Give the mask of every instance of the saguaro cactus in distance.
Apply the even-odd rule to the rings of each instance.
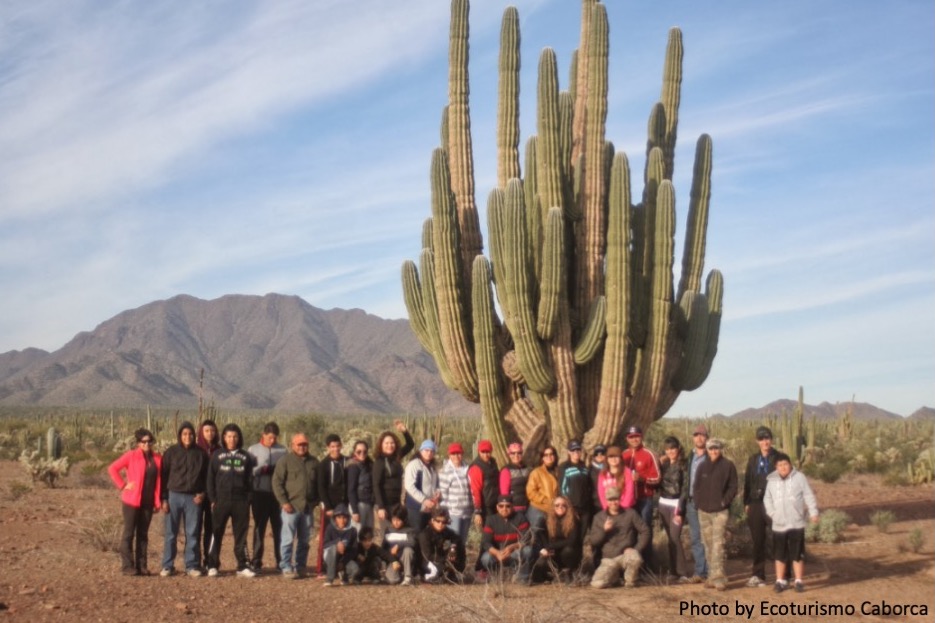
[[[695,390],[707,378],[716,352],[722,311],[723,277],[713,269],[701,289],[710,194],[712,142],[706,134],[697,140],[680,279],[674,279],[676,193],[672,182],[683,54],[681,31],[670,30],[660,99],[650,112],[641,201],[632,203],[629,161],[605,137],[608,94],[609,27],[605,7],[596,0],[582,0],[581,43],[573,57],[569,89],[560,91],[555,52],[547,47],[539,58],[535,136],[528,138],[522,168],[519,161],[519,99],[520,35],[517,9],[507,7],[502,21],[497,133],[498,185],[487,197],[489,258],[484,257],[475,199],[468,82],[468,0],[451,0],[449,103],[443,115],[441,145],[432,156],[432,216],[423,228],[420,267],[408,260],[403,266],[403,288],[412,328],[425,349],[434,357],[445,384],[482,406],[485,429],[501,462],[509,439],[522,438],[531,454],[548,441],[560,446],[575,437],[589,445],[615,442],[628,424],[646,427],[666,413],[681,391]],[[497,316],[494,295],[503,315]]]

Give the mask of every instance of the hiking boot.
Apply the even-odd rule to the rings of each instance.
[[[795,583],[795,591],[798,593],[802,593],[805,591],[804,584],[801,580],[796,580]]]
[[[765,581],[757,576],[753,575],[746,583],[746,587],[761,587],[765,586]]]
[[[780,593],[784,591],[787,587],[783,582],[777,581],[774,586],[774,590],[776,593]]]

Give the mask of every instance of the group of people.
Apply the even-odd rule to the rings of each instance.
[[[279,426],[267,423],[258,442],[244,450],[242,431],[230,423],[219,433],[216,424],[208,419],[197,428],[185,421],[179,428],[177,442],[161,456],[153,451],[154,435],[144,428],[136,432],[137,447],[115,460],[108,472],[122,493],[124,528],[120,546],[124,574],[147,575],[147,534],[154,511],[165,514],[165,538],[160,576],[174,575],[179,532],[184,530],[184,572],[193,577],[219,575],[222,538],[231,520],[237,576],[252,577],[262,570],[267,526],[271,528],[276,566],[284,578],[324,575],[326,586],[373,582],[410,585],[416,582],[461,582],[472,576],[481,581],[494,577],[528,584],[547,580],[569,583],[580,576],[588,543],[594,570],[590,582],[593,587],[635,586],[641,570],[658,569],[653,557],[653,516],[656,511],[668,538],[668,570],[679,581],[724,590],[727,585],[724,542],[730,506],[739,489],[736,466],[722,454],[723,441],[710,438],[704,424],[694,430],[691,449],[685,452],[676,437],[666,437],[661,459],[643,444],[643,431],[635,426],[626,430],[626,447],[597,445],[587,462],[581,442],[569,441],[563,461],[554,445],[541,449],[536,466],[527,465],[522,443],[509,444],[507,465],[497,466],[490,440],[479,441],[474,460],[467,464],[461,443],[449,443],[442,467],[437,466],[435,441],[424,439],[413,459],[403,462],[416,444],[401,420],[379,436],[372,452],[366,440],[355,441],[351,456],[344,456],[341,437],[329,433],[321,461],[309,453],[309,441],[305,433],[293,433],[288,449],[279,444]],[[772,433],[764,426],[756,432],[760,451],[750,457],[744,479],[743,500],[753,542],[753,571],[747,586],[765,586],[766,529],[772,526],[777,592],[791,587],[786,580],[790,565],[796,590],[803,590],[805,524],[819,517],[814,496],[804,476],[793,467],[790,458],[772,448]],[[472,523],[482,533],[481,544],[472,572],[467,574],[466,543]],[[694,569],[689,569],[680,534],[685,523],[689,524]],[[317,561],[309,561],[316,507],[319,511]],[[254,524],[251,557],[246,550],[251,512]]]

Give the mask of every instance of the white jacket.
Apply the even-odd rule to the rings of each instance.
[[[427,500],[433,499],[438,489],[438,476],[434,464],[426,465],[419,456],[415,456],[407,465],[404,471],[404,488],[406,495],[413,499],[424,508]]]
[[[783,532],[794,529],[803,529],[807,526],[808,517],[818,517],[818,510],[816,498],[804,474],[793,468],[786,478],[782,478],[776,470],[767,476],[767,484],[763,501],[767,515],[771,518],[773,532]]]

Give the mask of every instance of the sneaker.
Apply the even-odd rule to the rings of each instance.
[[[323,585],[325,587],[331,587],[334,585],[332,581],[328,580],[326,580]]]
[[[722,581],[718,581],[714,583],[714,586],[717,591],[725,591],[727,588],[727,583]]]
[[[692,578],[685,576],[680,576],[677,578],[677,582],[681,584],[690,584],[694,583]]]
[[[298,578],[298,575],[296,571],[291,570],[287,570],[282,572],[282,575],[284,579],[286,579],[293,580]]]
[[[173,575],[174,575],[174,569],[168,568],[164,568],[159,573],[160,577],[169,577]]]
[[[774,586],[774,590],[776,593],[780,593],[784,591],[787,587],[787,585],[781,581],[777,581]]]
[[[209,568],[207,574],[210,577],[216,577],[220,574],[219,573],[217,568]]]
[[[689,578],[689,583],[694,584],[701,584],[705,582],[707,578],[699,575],[694,575]]]
[[[240,577],[252,578],[256,576],[256,574],[253,570],[248,567],[246,567],[237,571],[236,575]]]
[[[754,575],[747,581],[746,586],[749,587],[760,587],[765,586],[765,581]]]
[[[801,580],[797,580],[796,582],[795,580],[795,591],[798,593],[802,593],[805,591],[804,584]]]
[[[332,585],[336,587],[339,587],[343,585],[343,580],[339,577],[338,577],[333,580]]]
[[[401,583],[401,586],[412,586],[413,582],[411,576],[406,576]]]
[[[200,577],[203,575],[200,569],[194,568],[187,570],[186,573],[189,577],[195,578]]]

